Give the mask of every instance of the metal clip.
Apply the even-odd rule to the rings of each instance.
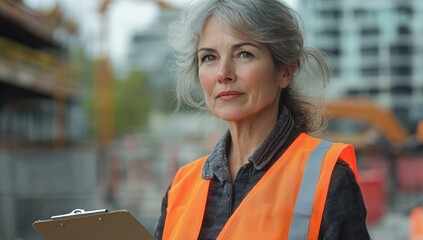
[[[56,220],[56,219],[69,218],[84,215],[89,215],[99,213],[104,213],[108,211],[107,209],[102,209],[90,211],[86,211],[83,209],[76,209],[67,214],[52,216],[51,219]]]

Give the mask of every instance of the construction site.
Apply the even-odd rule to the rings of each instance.
[[[118,135],[115,126],[113,76],[108,47],[107,13],[113,6],[112,1],[101,1],[97,9],[100,24],[99,56],[93,57],[88,86],[92,86],[92,103],[94,116],[89,123],[83,105],[87,74],[71,62],[72,42],[79,34],[75,19],[69,19],[59,5],[45,11],[28,8],[23,1],[3,0],[0,4],[0,239],[42,239],[32,227],[34,221],[69,212],[78,208],[89,210],[105,208],[113,210],[128,209],[152,232],[160,214],[161,200],[178,168],[190,160],[208,153],[226,127],[207,116],[194,116],[188,113],[172,114],[151,111],[147,129]],[[406,47],[387,47],[394,55],[387,67],[393,69],[370,74],[372,78],[385,79],[383,74],[389,74],[390,83],[383,82],[376,86],[353,86],[343,91],[339,90],[325,102],[325,113],[329,121],[321,137],[327,140],[353,144],[356,151],[360,185],[367,210],[367,223],[372,239],[423,239],[423,76],[421,66],[423,59],[423,28],[413,23],[409,31],[404,31],[405,24],[400,18],[401,34],[394,42],[410,43],[415,51],[408,51]],[[160,13],[153,26],[146,30],[134,33],[129,45],[131,53],[128,57],[134,68],[144,69],[156,88],[161,88],[160,81],[169,82],[170,75],[162,69],[169,62],[167,48],[162,46],[166,41],[166,28],[181,12],[164,1],[156,1]],[[391,5],[403,15],[411,14],[415,21],[423,19],[423,7],[419,1],[405,1],[410,4]],[[325,16],[338,17],[341,9],[323,4],[316,6],[304,0],[304,5]],[[412,69],[396,72],[401,61],[395,58],[396,54],[405,58]],[[351,72],[350,65],[336,66],[337,71]],[[377,58],[384,60],[383,50],[370,50],[368,45],[366,51],[383,55]],[[350,5],[352,13],[364,15],[363,10]],[[414,40],[399,41],[411,36],[411,31],[415,36]],[[396,80],[395,74],[410,81]],[[328,61],[334,63],[338,55],[335,50],[334,58]],[[369,71],[359,71],[365,78]],[[342,73],[334,77],[342,79]]]

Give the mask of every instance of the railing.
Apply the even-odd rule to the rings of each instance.
[[[75,94],[78,83],[75,72],[71,69],[67,61],[51,52],[44,50],[33,49],[16,42],[0,37],[0,79],[5,82],[52,96],[57,96],[60,98],[67,98],[70,96]]]

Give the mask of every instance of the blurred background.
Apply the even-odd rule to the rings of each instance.
[[[43,239],[30,227],[34,221],[69,212],[77,208],[88,210],[106,208],[110,210],[128,209],[152,232],[160,213],[161,200],[178,167],[208,153],[226,128],[225,124],[214,119],[206,113],[198,113],[188,110],[175,112],[174,77],[169,69],[173,63],[167,43],[167,31],[169,24],[179,16],[186,0],[0,0],[0,239]],[[333,77],[326,94],[326,112],[331,119],[322,137],[330,140],[352,143],[356,146],[360,175],[360,183],[368,211],[368,226],[373,239],[408,239],[413,228],[412,210],[423,205],[423,8],[423,1],[417,0],[293,0],[288,2],[302,18],[308,44],[323,51],[333,71]]]

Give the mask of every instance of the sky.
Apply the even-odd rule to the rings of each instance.
[[[126,56],[126,47],[132,32],[136,30],[141,30],[147,28],[155,19],[158,13],[158,9],[154,2],[145,0],[116,0],[108,6],[108,36],[109,54],[114,61],[121,62]],[[79,39],[82,44],[86,44],[88,51],[94,55],[98,54],[100,42],[99,41],[100,18],[98,12],[100,0],[24,0],[25,4],[35,9],[46,10],[50,9],[58,2],[66,11],[66,15],[78,23],[79,29]]]
[[[152,0],[113,0],[109,6],[108,11],[108,27],[109,31],[108,38],[108,53],[111,58],[114,65],[124,64],[127,54],[127,48],[131,35],[135,31],[141,31],[148,28],[155,20],[159,13],[159,9],[156,3]],[[47,10],[52,8],[56,3],[60,4],[70,18],[76,20],[79,26],[80,40],[82,44],[86,44],[89,52],[95,56],[99,51],[99,39],[100,19],[98,14],[98,10],[101,0],[24,0],[25,4],[35,9]],[[189,0],[167,0],[167,2],[177,7],[181,7]],[[296,0],[283,0],[295,8]]]

